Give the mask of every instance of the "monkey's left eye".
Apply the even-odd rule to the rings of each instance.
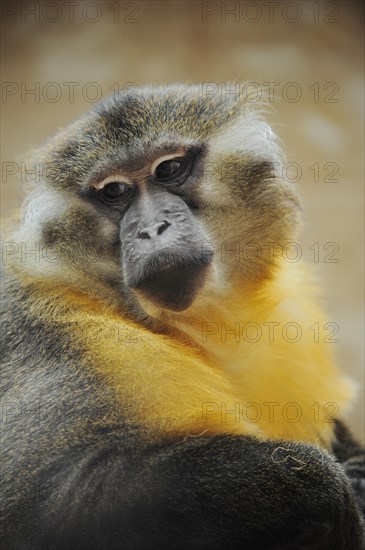
[[[157,180],[164,183],[176,180],[179,176],[183,174],[186,168],[186,162],[184,158],[173,158],[175,159],[167,160],[162,162],[156,167],[155,174]]]
[[[101,197],[110,202],[116,201],[121,197],[130,193],[131,187],[121,182],[110,182],[103,187],[100,191]]]

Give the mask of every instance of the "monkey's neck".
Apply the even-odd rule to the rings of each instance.
[[[234,374],[239,372],[259,356],[270,354],[275,355],[275,351],[284,353],[290,357],[303,348],[310,349],[315,343],[317,348],[326,346],[318,346],[318,335],[327,321],[318,305],[314,286],[305,267],[291,264],[283,264],[277,272],[275,277],[256,289],[242,290],[242,285],[235,285],[230,292],[222,296],[205,296],[198,300],[186,313],[171,317],[167,321],[185,333],[209,354],[227,372]],[[322,334],[322,342],[326,335]],[[326,349],[325,355],[329,356]]]

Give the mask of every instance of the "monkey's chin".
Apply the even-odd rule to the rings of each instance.
[[[134,289],[141,304],[144,309],[149,309],[144,306],[146,301],[151,303],[155,308],[169,310],[175,312],[180,312],[189,308],[193,303],[199,291],[204,285],[207,274],[209,269],[209,265],[190,265],[186,266],[172,266],[162,269],[140,282]]]

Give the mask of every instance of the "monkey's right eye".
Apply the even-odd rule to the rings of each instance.
[[[131,186],[126,185],[125,183],[119,182],[110,182],[103,187],[99,192],[101,197],[108,202],[113,202],[119,200],[123,196],[128,196],[132,190]]]

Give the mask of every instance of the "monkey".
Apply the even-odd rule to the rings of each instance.
[[[10,240],[4,243],[2,330],[2,480],[1,517],[2,541],[7,550],[79,550],[358,549],[363,548],[365,502],[364,451],[343,420],[353,398],[354,385],[337,367],[330,348],[307,327],[326,324],[313,277],[303,262],[291,262],[280,252],[298,239],[302,223],[301,201],[297,189],[279,176],[284,158],[280,142],[267,120],[264,109],[243,99],[203,94],[200,85],[173,84],[159,87],[148,86],[106,98],[31,154],[30,159],[42,170],[32,181]]]

